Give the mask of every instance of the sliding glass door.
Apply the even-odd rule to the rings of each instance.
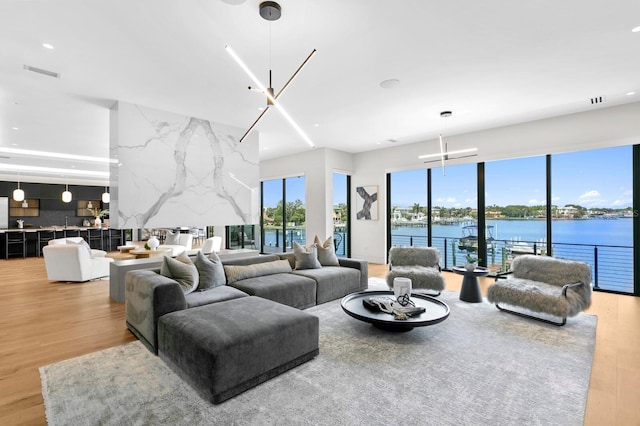
[[[532,254],[545,255],[547,248],[546,222],[547,209],[546,172],[546,158],[543,156],[531,157],[490,162],[485,163],[485,217],[487,230],[487,266],[494,271],[507,271],[512,259],[523,254]]]
[[[557,257],[584,261],[591,265],[594,288],[604,290],[629,293],[634,291],[633,230],[634,214],[633,205],[633,175],[632,146],[618,147],[554,155],[551,161],[552,191],[554,203],[552,211],[553,219],[552,223],[553,255]]]

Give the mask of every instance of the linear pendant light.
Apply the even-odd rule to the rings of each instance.
[[[476,152],[478,148],[471,148],[452,151],[447,151],[447,144],[443,140],[443,135],[441,132],[439,135],[439,142],[440,152],[438,153],[417,156],[421,159],[440,157],[435,160],[424,161],[426,163],[438,161],[441,163],[443,177],[446,175],[445,166],[445,160],[464,158],[469,157],[475,156],[478,154],[469,154],[468,153]],[[446,119],[452,115],[452,111],[444,111],[440,113],[441,118],[445,118],[445,131],[446,129]],[[451,157],[452,155],[456,155],[458,154],[467,154],[469,155],[464,155],[457,157]]]
[[[241,143],[258,123],[268,110],[270,106],[274,106],[297,132],[307,144],[315,149],[315,145],[302,129],[298,125],[279,102],[277,102],[278,97],[282,94],[289,84],[311,57],[315,54],[316,50],[314,49],[279,92],[273,97],[273,89],[265,87],[233,50],[228,44],[225,48],[230,55],[259,89],[262,92],[266,95],[268,102],[267,106],[257,119],[244,134],[240,140]]]
[[[310,147],[315,148],[315,144],[311,140],[292,118],[277,100],[279,97],[315,53],[316,49],[313,50],[289,79],[278,93],[274,97],[274,90],[271,83],[271,70],[269,70],[269,88],[265,87],[228,44],[224,48],[253,82],[262,93],[266,95],[267,99],[267,106],[240,139],[239,142],[242,142],[258,123],[269,109],[273,105]],[[259,4],[260,16],[268,21],[273,21],[278,20],[281,16],[281,7],[277,2],[271,1],[266,1]]]

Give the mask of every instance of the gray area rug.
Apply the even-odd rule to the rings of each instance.
[[[47,419],[50,425],[226,425],[230,424],[247,425],[372,425],[405,424],[428,425],[582,425],[584,415],[594,347],[596,316],[582,314],[570,319],[565,327],[556,327],[502,313],[489,303],[471,304],[459,301],[457,293],[445,292],[439,297],[451,307],[450,317],[442,323],[404,333],[385,332],[350,317],[342,312],[339,300],[306,310],[320,317],[320,355],[311,361],[219,405],[213,405],[203,400],[186,384],[138,342],[105,350],[40,368]],[[379,280],[370,283],[372,288],[381,285]]]

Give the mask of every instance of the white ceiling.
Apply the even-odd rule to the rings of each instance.
[[[392,146],[389,138],[400,144],[432,139],[445,129],[442,110],[453,110],[453,116],[446,121],[446,134],[457,134],[640,100],[640,33],[630,31],[640,25],[640,3],[636,0],[539,0],[528,2],[502,0],[435,2],[420,0],[387,1],[377,0],[280,0],[283,18],[270,24],[258,15],[258,0],[0,0],[0,147],[108,157],[109,108],[118,100],[217,121],[246,129],[254,121],[266,99],[246,87],[252,84],[223,48],[228,43],[265,84],[271,67],[276,93],[314,47],[318,51],[279,100],[319,148],[326,147],[354,153]],[[310,149],[275,109],[258,124],[261,159],[265,159]],[[107,166],[83,161],[54,160],[0,153],[0,164],[31,165],[107,171]],[[70,176],[30,176],[26,172],[21,179],[50,182],[74,179]],[[61,73],[58,79],[23,70],[24,64]],[[401,80],[396,88],[384,89],[378,84],[387,79]],[[591,106],[590,98],[603,95],[605,102]],[[0,172],[0,179],[16,179],[16,173]],[[53,51],[41,47],[44,42],[54,45]],[[87,183],[105,180],[82,178]]]

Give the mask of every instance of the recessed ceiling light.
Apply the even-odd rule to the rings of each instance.
[[[634,28],[633,27],[632,32],[636,33],[634,32],[640,32],[640,26],[638,26]]]
[[[633,91],[629,91],[631,92],[628,92],[627,91],[626,96],[631,96],[635,94],[637,92]]]
[[[54,48],[54,46],[48,43],[42,43],[42,47],[47,48],[45,49],[53,50]]]
[[[17,127],[11,127],[12,130],[16,130],[16,131],[20,129]]]
[[[262,107],[259,107],[258,110],[260,111],[262,111],[266,108]]]
[[[315,127],[319,127],[320,125],[317,123],[316,122],[313,126]]]
[[[239,5],[245,2],[247,0],[222,0],[222,2],[231,5]]]
[[[380,87],[387,89],[394,88],[398,86],[400,82],[400,80],[396,79],[390,79],[382,81],[379,85],[380,85]]]

